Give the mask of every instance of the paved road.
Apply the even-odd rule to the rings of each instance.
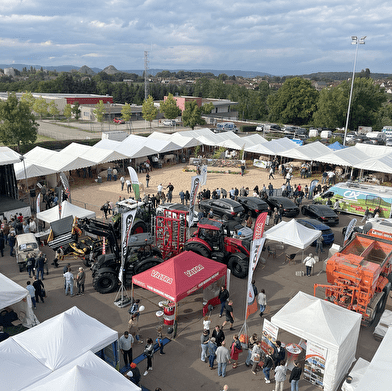
[[[231,391],[272,391],[273,383],[266,385],[260,372],[256,377],[243,363],[247,353],[242,353],[239,360],[240,366],[236,369],[229,369],[227,377],[223,379],[217,376],[217,372],[209,370],[208,365],[200,360],[200,336],[202,329],[202,294],[197,292],[180,302],[178,336],[165,347],[166,356],[154,355],[153,369],[146,377],[142,377],[142,384],[150,390],[160,387],[165,391],[181,391],[185,388],[190,391],[209,390],[221,390],[224,384],[228,384]],[[49,274],[44,281],[48,294],[44,304],[37,304],[36,314],[39,320],[43,321],[68,309],[75,305],[83,311],[121,333],[126,329],[128,318],[127,308],[120,309],[113,304],[116,294],[101,295],[93,290],[91,278],[91,272],[87,269],[86,296],[72,297],[64,297],[62,271],[63,261],[61,268],[55,269],[51,266]],[[256,284],[259,289],[265,288],[271,313],[265,315],[268,320],[300,290],[313,295],[313,283],[326,283],[326,276],[322,269],[322,262],[315,265],[314,275],[310,278],[296,276],[295,271],[305,270],[301,264],[291,265],[283,265],[284,251],[274,259],[263,255],[268,260],[264,269],[257,268],[255,274]],[[159,309],[158,304],[160,297],[148,291],[136,287],[135,296],[141,300],[146,309],[140,316],[141,333],[144,339],[150,336],[155,338],[158,321],[155,314]],[[232,278],[230,292],[234,302],[235,332],[239,332],[244,316],[246,281]],[[379,344],[372,336],[373,328],[361,328],[357,356],[370,361]],[[25,272],[19,273],[15,259],[8,256],[8,246],[5,251],[7,255],[0,261],[0,272],[25,287],[28,278]],[[255,313],[248,320],[249,333],[262,333],[262,319]],[[347,215],[341,215],[341,224],[334,229],[337,244],[342,242],[341,228],[347,224],[351,217]],[[280,330],[279,337],[284,343],[299,342],[299,338]],[[218,308],[214,308],[211,315],[212,325],[221,324],[222,320],[218,318]],[[301,379],[300,384],[301,391],[319,390]],[[80,261],[73,259],[69,260],[75,272],[82,265]],[[54,257],[54,252],[45,246],[44,251],[51,261]],[[143,345],[139,345],[134,348],[134,357],[142,353]],[[226,329],[226,338],[231,341],[233,333]],[[146,365],[143,361],[139,366],[143,374]],[[391,298],[386,307],[391,310]],[[289,390],[289,385],[286,381],[285,390]]]

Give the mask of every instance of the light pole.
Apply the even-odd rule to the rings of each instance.
[[[356,47],[355,54],[353,71],[351,85],[349,100],[348,110],[347,113],[345,130],[344,137],[343,145],[345,146],[346,144],[346,139],[349,120],[351,104],[352,99],[353,87],[355,75],[356,62],[357,58],[358,46],[360,44],[365,44],[365,42],[366,36],[361,37],[359,40],[357,36],[352,36],[352,44],[357,46]]]
[[[27,175],[25,163],[25,158],[22,154],[19,158],[22,163],[23,161],[24,172],[25,178],[25,182],[26,190],[28,194],[29,201],[29,205],[31,208],[31,198],[30,193],[28,187]]]

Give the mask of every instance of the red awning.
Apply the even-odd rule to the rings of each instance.
[[[142,273],[133,276],[132,281],[135,284],[143,288],[151,291],[173,302],[177,302],[199,289],[207,286],[226,275],[227,266],[220,263],[199,255],[191,251],[184,251],[178,255]]]

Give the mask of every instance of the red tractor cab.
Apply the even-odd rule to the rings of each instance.
[[[234,275],[239,278],[246,278],[248,274],[249,264],[250,244],[250,240],[233,238],[231,232],[229,223],[222,223],[216,220],[204,218],[199,221],[197,230],[193,234],[191,238],[185,243],[185,250],[194,252],[198,254],[214,260],[218,262],[225,263]]]

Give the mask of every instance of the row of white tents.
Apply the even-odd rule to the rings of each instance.
[[[172,134],[154,132],[147,137],[131,135],[121,142],[105,139],[100,141],[92,147],[75,143],[71,144],[62,150],[58,152],[39,147],[36,147],[24,155],[26,161],[14,163],[16,178],[20,180],[25,178],[25,174],[29,178],[88,167],[123,159],[136,159],[159,154],[164,154],[194,147],[198,145],[213,147],[224,147],[228,149],[240,150],[260,156],[278,156],[303,161],[311,161],[386,173],[392,173],[392,148],[384,146],[361,144],[335,151],[318,141],[301,146],[286,138],[276,139],[269,142],[259,134],[254,134],[242,137],[232,132],[228,132],[215,134],[208,128],[189,131],[183,131]],[[0,151],[1,156],[4,151]]]

